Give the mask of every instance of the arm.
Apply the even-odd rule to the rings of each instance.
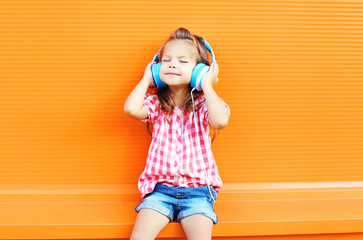
[[[149,63],[146,68],[143,77],[136,87],[135,87],[126,100],[124,106],[124,111],[127,115],[137,119],[145,119],[148,117],[148,113],[146,108],[144,105],[144,98],[148,88],[152,86],[153,82],[152,81],[152,77],[150,68],[152,63]]]
[[[205,97],[207,105],[209,116],[209,121],[212,127],[216,129],[222,129],[228,125],[229,118],[229,114],[228,110],[222,101],[212,87],[218,82],[218,75],[219,69],[217,63],[212,63],[209,71],[205,77],[202,82],[202,87]]]

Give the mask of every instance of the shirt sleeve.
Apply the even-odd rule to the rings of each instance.
[[[159,109],[157,106],[159,102],[157,96],[155,95],[150,94],[146,94],[144,100],[144,105],[146,108],[148,113],[148,117],[146,119],[142,119],[141,121],[146,122],[153,122],[158,118],[159,114]]]
[[[203,119],[199,119],[203,122],[204,125],[210,125],[209,119],[209,115],[206,101],[205,100],[204,95],[201,99],[200,103],[201,107],[200,106],[199,111],[200,117]],[[230,109],[227,103],[225,102],[221,99],[224,104],[226,107],[228,111],[228,112],[230,116]]]

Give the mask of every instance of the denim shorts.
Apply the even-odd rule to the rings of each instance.
[[[196,214],[201,214],[211,219],[215,225],[219,221],[213,207],[214,201],[217,197],[216,191],[211,187],[205,186],[194,188],[175,187],[171,187],[158,183],[152,193],[146,195],[140,204],[135,209],[137,213],[142,209],[152,209],[168,217],[171,223],[175,219],[177,222],[186,217]],[[210,197],[212,193],[213,197]]]

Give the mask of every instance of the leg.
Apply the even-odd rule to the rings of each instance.
[[[182,219],[181,222],[183,228],[188,240],[210,240],[212,236],[213,221],[209,218],[203,215],[199,214],[195,214],[188,217]]]
[[[162,214],[156,211],[149,209],[141,209],[138,214],[135,223],[130,240],[142,240],[155,239],[158,234],[169,222],[169,218]]]

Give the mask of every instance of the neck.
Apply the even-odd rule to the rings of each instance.
[[[176,89],[170,88],[171,89],[173,102],[174,102],[176,106],[181,106],[182,104],[182,102],[184,98],[185,92],[188,91],[188,88],[180,88]]]

